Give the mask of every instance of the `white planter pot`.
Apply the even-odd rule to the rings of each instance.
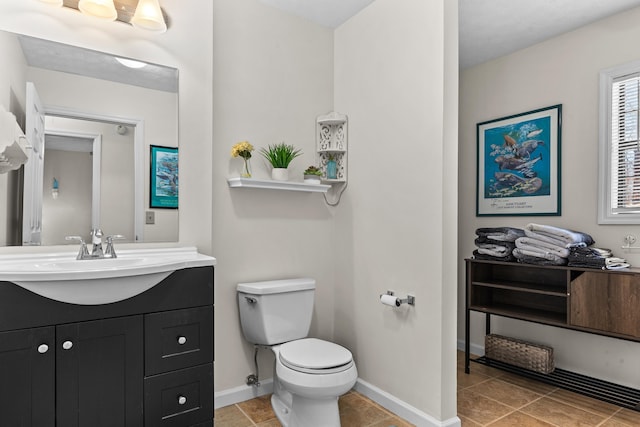
[[[282,181],[287,181],[289,177],[288,169],[286,168],[273,168],[272,171],[272,178],[273,180]]]
[[[321,179],[319,176],[315,175],[304,175],[304,182],[310,184],[317,184],[315,185],[321,184]]]

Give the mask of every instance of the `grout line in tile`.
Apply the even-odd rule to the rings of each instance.
[[[257,425],[245,411],[237,404],[234,405],[237,407],[237,408],[245,417],[250,422],[252,426],[257,426]]]
[[[570,402],[554,397],[550,395],[547,395],[546,397],[562,404],[564,404],[580,410],[582,410],[591,414],[594,415],[602,417],[608,417],[614,415],[612,414],[608,416],[601,413],[598,413],[586,407],[577,405],[578,404],[573,404]],[[617,409],[614,413],[614,414],[621,410],[622,409]]]
[[[622,408],[620,408],[607,417],[596,426],[596,427],[601,426],[608,421],[614,418],[614,416],[622,411]]]
[[[484,427],[489,426],[494,423],[516,412],[516,410],[514,410],[510,412],[485,424],[480,423],[480,422],[468,417],[466,418],[468,418],[474,422]]]

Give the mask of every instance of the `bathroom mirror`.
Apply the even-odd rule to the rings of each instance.
[[[168,208],[150,207],[151,180],[151,146],[178,148],[178,69],[116,57],[112,55],[32,37],[0,31],[0,52],[4,64],[0,74],[0,102],[17,117],[18,122],[28,135],[27,122],[32,109],[26,86],[31,83],[41,102],[45,126],[40,151],[42,165],[34,161],[19,170],[0,175],[0,246],[67,244],[63,236],[73,234],[88,237],[91,228],[99,226],[106,235],[121,234],[125,236],[124,242],[165,242],[178,240],[178,210],[175,204]],[[41,171],[34,180],[30,167]]]

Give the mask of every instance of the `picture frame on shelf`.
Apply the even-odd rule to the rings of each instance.
[[[534,215],[557,216],[561,215],[561,141],[562,104],[547,107],[483,122],[477,124],[477,175],[476,198],[476,216],[515,216]]]
[[[153,208],[178,209],[178,185],[179,181],[178,164],[178,147],[167,147],[152,145],[150,147],[150,194],[149,207]]]

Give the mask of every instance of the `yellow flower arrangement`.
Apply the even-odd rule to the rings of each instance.
[[[248,161],[252,156],[251,151],[255,150],[254,149],[253,145],[247,141],[240,141],[233,146],[231,152],[231,157],[242,157],[244,161],[244,167],[241,176],[247,178],[251,178],[251,174],[250,165]]]
[[[232,157],[241,157],[247,159],[252,157],[251,153],[254,149],[253,145],[247,141],[242,141],[235,144],[232,148],[231,153]]]

